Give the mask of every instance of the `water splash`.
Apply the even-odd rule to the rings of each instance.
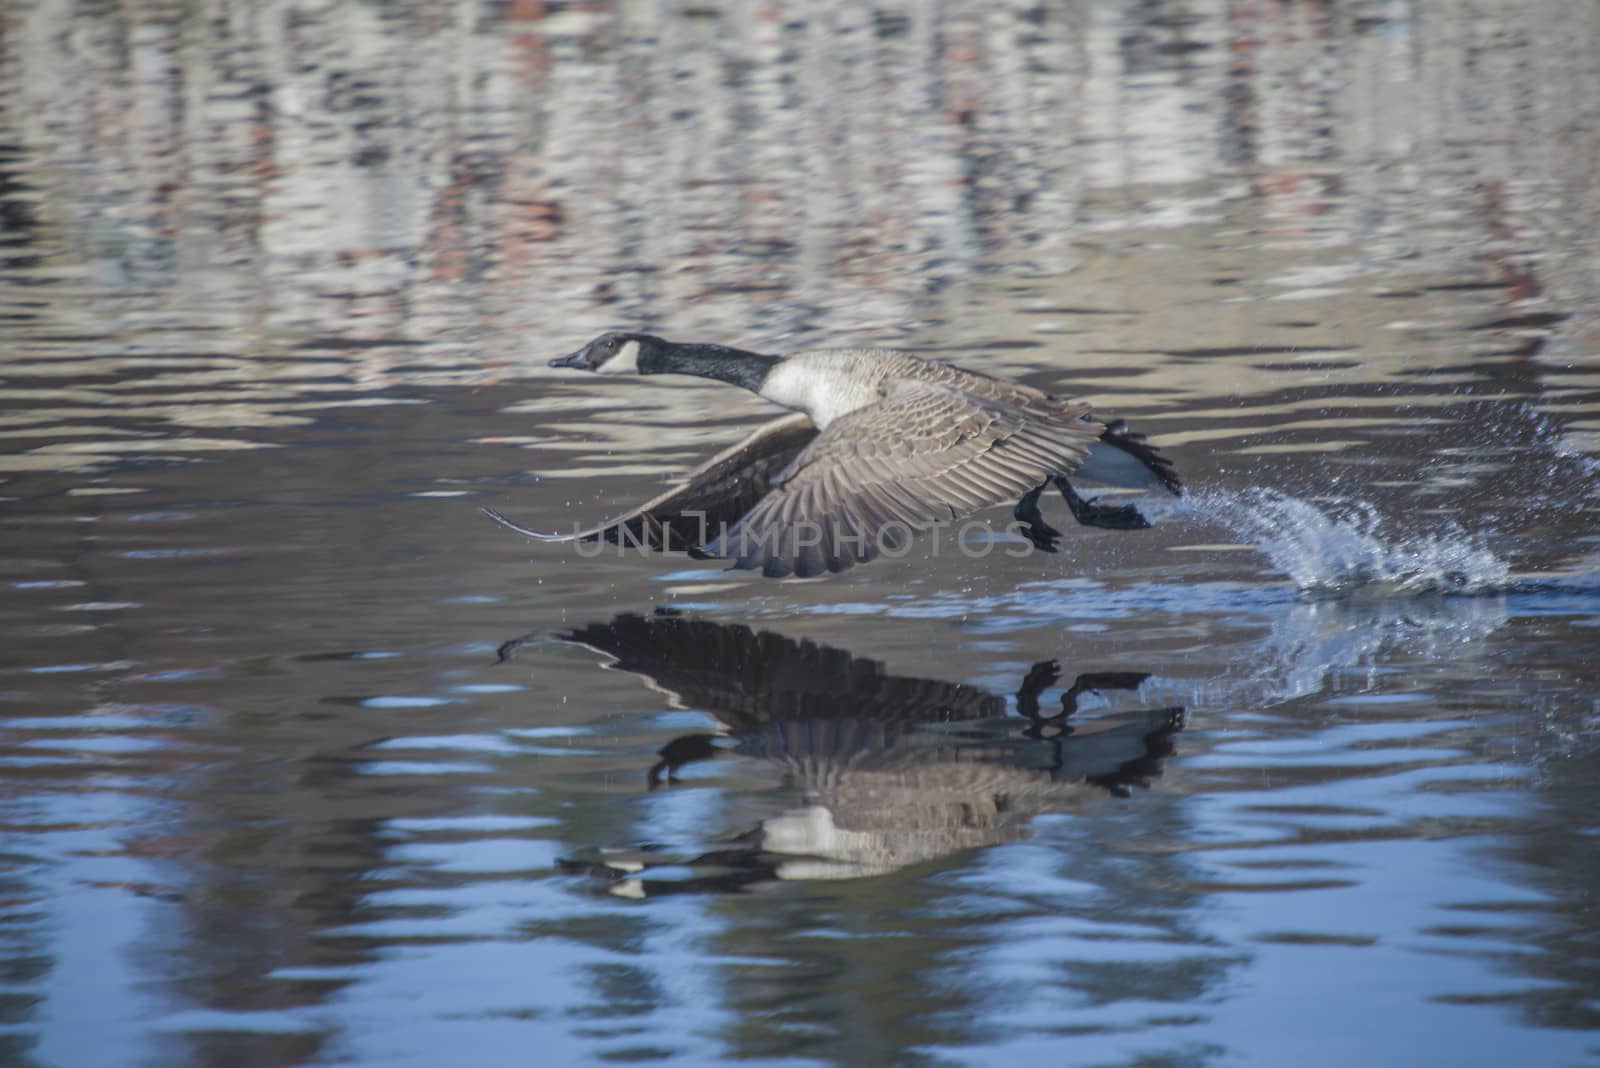
[[[1386,531],[1384,519],[1369,502],[1339,498],[1326,502],[1328,511],[1308,501],[1271,490],[1254,488],[1241,491],[1213,490],[1191,494],[1184,510],[1215,522],[1253,543],[1304,591],[1343,592],[1361,589],[1379,593],[1479,593],[1506,590],[1511,580],[1510,565],[1471,534],[1452,523],[1445,532],[1425,535],[1392,535]]]
[[[1525,420],[1531,432],[1535,446],[1549,455],[1554,462],[1545,475],[1551,478],[1570,477],[1566,467],[1575,468],[1577,479],[1591,493],[1600,486],[1600,460],[1585,443],[1594,439],[1560,421],[1530,402],[1512,406],[1512,414]]]

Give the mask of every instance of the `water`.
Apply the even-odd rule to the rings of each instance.
[[[1351,592],[1400,595],[1436,592],[1471,594],[1504,591],[1510,579],[1510,565],[1452,521],[1443,522],[1444,532],[1387,539],[1385,517],[1368,501],[1343,499],[1330,502],[1332,507],[1347,514],[1342,519],[1307,501],[1267,489],[1255,488],[1244,492],[1222,490],[1183,499],[1185,505],[1238,533],[1305,591],[1334,593]]]
[[[1600,1057],[1595,887],[1600,884],[1600,524],[1600,251],[1596,242],[1600,13],[1589,3],[1103,4],[1052,5],[420,5],[4,6],[0,21],[0,1063],[17,1065],[701,1063],[870,1064],[1582,1064]],[[539,529],[612,516],[771,413],[734,389],[688,381],[595,381],[543,363],[614,326],[777,349],[874,338],[1090,399],[1159,442],[1192,489],[1140,533],[1069,528],[1053,557],[972,536],[822,580],[772,582],[692,560],[531,544],[479,515],[484,504]]]

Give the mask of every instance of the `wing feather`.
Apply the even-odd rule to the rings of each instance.
[[[906,544],[906,534],[1018,497],[1052,476],[1073,472],[1105,428],[1087,417],[1088,405],[1033,397],[1026,405],[975,393],[943,381],[896,379],[887,384],[883,401],[836,419],[772,479],[770,491],[705,549],[709,554],[733,558],[735,568],[760,568],[769,576],[839,571]]]
[[[483,512],[506,527],[539,540],[559,542],[605,542],[696,552],[704,541],[746,513],[767,495],[774,481],[819,434],[807,415],[795,413],[764,424],[741,441],[715,454],[682,477],[678,484],[626,513],[598,525],[571,533],[545,533],[521,525],[488,507]]]

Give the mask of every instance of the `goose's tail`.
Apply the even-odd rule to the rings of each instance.
[[[1140,489],[1163,489],[1175,496],[1182,496],[1182,483],[1172,463],[1147,441],[1145,436],[1129,430],[1125,420],[1118,419],[1108,423],[1098,442],[1090,448],[1088,456],[1071,476],[1118,487]]]

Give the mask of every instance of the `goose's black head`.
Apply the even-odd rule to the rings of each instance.
[[[597,373],[618,375],[656,373],[665,369],[660,360],[671,347],[670,343],[659,337],[642,333],[608,332],[597,337],[580,349],[570,354],[550,361],[549,367],[578,368]]]
[[[577,368],[608,375],[685,374],[727,382],[758,392],[765,377],[781,358],[715,344],[675,343],[649,334],[625,332],[611,332],[599,336],[575,353],[550,361],[552,367]]]

